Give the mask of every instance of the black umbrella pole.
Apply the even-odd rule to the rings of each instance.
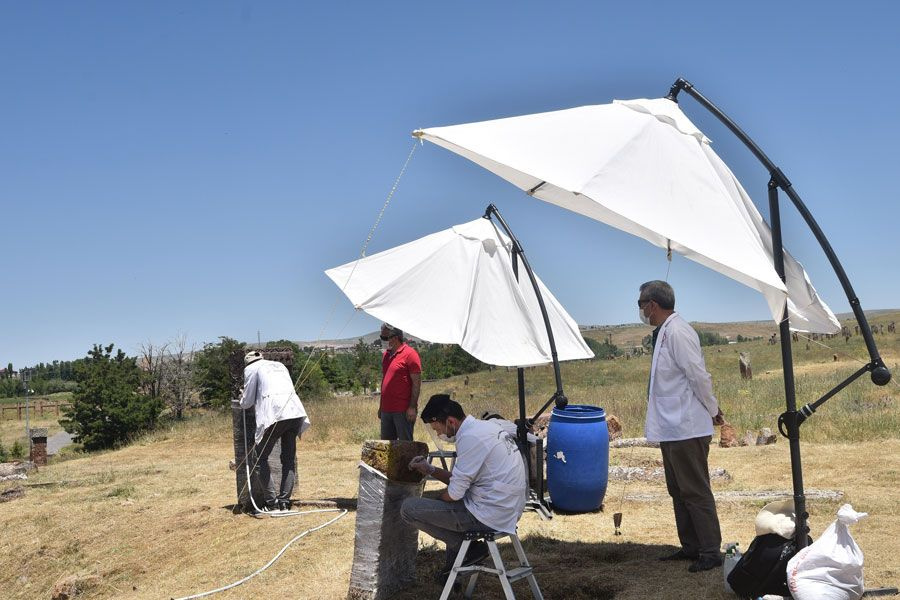
[[[558,406],[565,407],[567,403],[563,390],[558,356],[554,337],[545,304],[534,274],[526,257],[523,248],[494,204],[490,204],[487,208],[484,216],[490,218],[491,214],[496,215],[499,222],[511,240],[513,247],[513,255],[520,258],[532,285],[542,316],[548,337],[556,384],[556,392],[555,396]]]
[[[786,405],[786,412],[784,417],[788,435],[792,475],[794,506],[796,518],[795,541],[798,549],[806,547],[808,530],[807,521],[808,515],[806,511],[799,436],[800,416],[796,409],[796,397],[791,345],[791,338],[787,300],[785,298],[785,308],[779,325]],[[771,178],[768,187],[768,194],[772,232],[772,243],[774,264],[777,274],[785,282],[784,257],[778,200],[778,182]]]

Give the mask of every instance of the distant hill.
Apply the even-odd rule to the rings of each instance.
[[[583,336],[603,340],[611,335],[613,343],[618,346],[627,347],[640,345],[641,339],[652,332],[653,327],[639,323],[626,323],[614,325],[578,325]],[[713,332],[733,340],[739,335],[750,338],[759,337],[767,338],[779,330],[772,320],[755,321],[727,322],[723,323],[703,322],[692,322],[698,329]],[[300,347],[314,346],[318,348],[347,348],[355,346],[361,337],[366,344],[371,344],[378,340],[380,331],[374,331],[363,335],[340,339],[331,339],[315,341],[296,341]],[[900,309],[878,309],[865,311],[870,322],[900,320]],[[855,321],[853,314],[849,312],[835,314],[842,323],[850,322],[851,328]],[[410,337],[415,341],[423,341],[418,338]]]

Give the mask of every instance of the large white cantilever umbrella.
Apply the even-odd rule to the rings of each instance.
[[[529,277],[517,278],[513,265],[513,243],[489,218],[480,218],[326,271],[326,275],[346,294],[355,307],[416,337],[435,343],[455,343],[482,362],[500,366],[529,366],[553,362],[553,353],[539,302]],[[594,355],[580,334],[577,324],[541,281],[535,276],[545,307],[559,360],[588,359]]]
[[[709,139],[689,121],[675,102],[667,99],[640,99],[481,122],[417,130],[414,135],[456,152],[497,174],[533,196],[639,236],[660,247],[669,249],[762,292],[777,323],[782,320],[786,300],[792,329],[832,334],[841,328],[832,311],[819,298],[800,264],[785,253],[786,282],[782,282],[773,265],[771,231],[739,182],[711,148]]]
[[[780,329],[786,410],[778,419],[779,430],[789,439],[795,508],[798,522],[795,532],[797,547],[807,546],[807,531],[798,428],[822,404],[867,371],[876,385],[886,385],[892,377],[880,356],[862,307],[832,247],[786,176],[734,122],[683,78],[676,80],[665,99],[639,99],[476,123],[414,131],[415,136],[445,147],[477,163],[538,198],[601,221],[672,250],[762,292]],[[840,330],[836,317],[818,296],[801,265],[782,247],[778,190],[788,196],[816,237],[841,283],[864,338],[871,361],[814,402],[797,409],[793,373],[790,330],[831,333]],[[771,228],[764,220],[737,179],[711,148],[709,140],[690,121],[676,104],[681,90],[690,95],[734,133],[769,172],[768,194]]]

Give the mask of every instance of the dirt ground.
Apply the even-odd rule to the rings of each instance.
[[[98,577],[79,598],[175,598],[210,590],[238,580],[267,563],[291,538],[336,516],[332,512],[263,521],[232,512],[236,489],[234,473],[227,469],[232,449],[223,424],[214,431],[200,428],[156,436],[122,450],[63,462],[44,469],[26,482],[26,497],[0,504],[0,595],[4,598],[48,598],[54,583],[69,575]],[[686,563],[660,563],[655,558],[675,549],[676,537],[670,505],[662,482],[616,482],[609,485],[604,512],[578,515],[558,515],[548,522],[529,512],[520,521],[520,535],[546,599],[734,598],[723,591],[721,570],[690,575]],[[345,599],[353,553],[359,446],[301,443],[299,453],[300,483],[295,498],[332,500],[351,511],[335,524],[304,537],[291,546],[271,568],[242,586],[212,597],[222,599],[277,597],[311,599]],[[841,499],[809,500],[813,538],[823,531],[844,501],[871,515],[851,530],[866,556],[866,587],[896,586],[900,580],[900,507],[897,486],[900,481],[900,439],[877,443],[803,445],[805,483],[809,490],[839,490]],[[715,484],[724,541],[739,541],[745,549],[754,535],[753,520],[766,501],[733,493],[745,491],[789,493],[791,483],[786,443],[769,446],[711,450],[710,467],[724,467],[733,479]],[[396,596],[399,600],[439,596],[439,586],[431,580],[443,558],[443,546],[421,534],[417,584]],[[658,449],[612,449],[611,464],[640,465],[656,460]],[[499,598],[498,584],[484,576],[475,597]],[[612,512],[623,512],[622,536],[613,536]],[[515,583],[518,598],[530,597],[526,581]]]

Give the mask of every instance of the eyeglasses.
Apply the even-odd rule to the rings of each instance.
[[[642,300],[638,299],[637,304],[638,308],[642,308],[643,305],[648,303],[652,301],[653,300],[648,299]]]

